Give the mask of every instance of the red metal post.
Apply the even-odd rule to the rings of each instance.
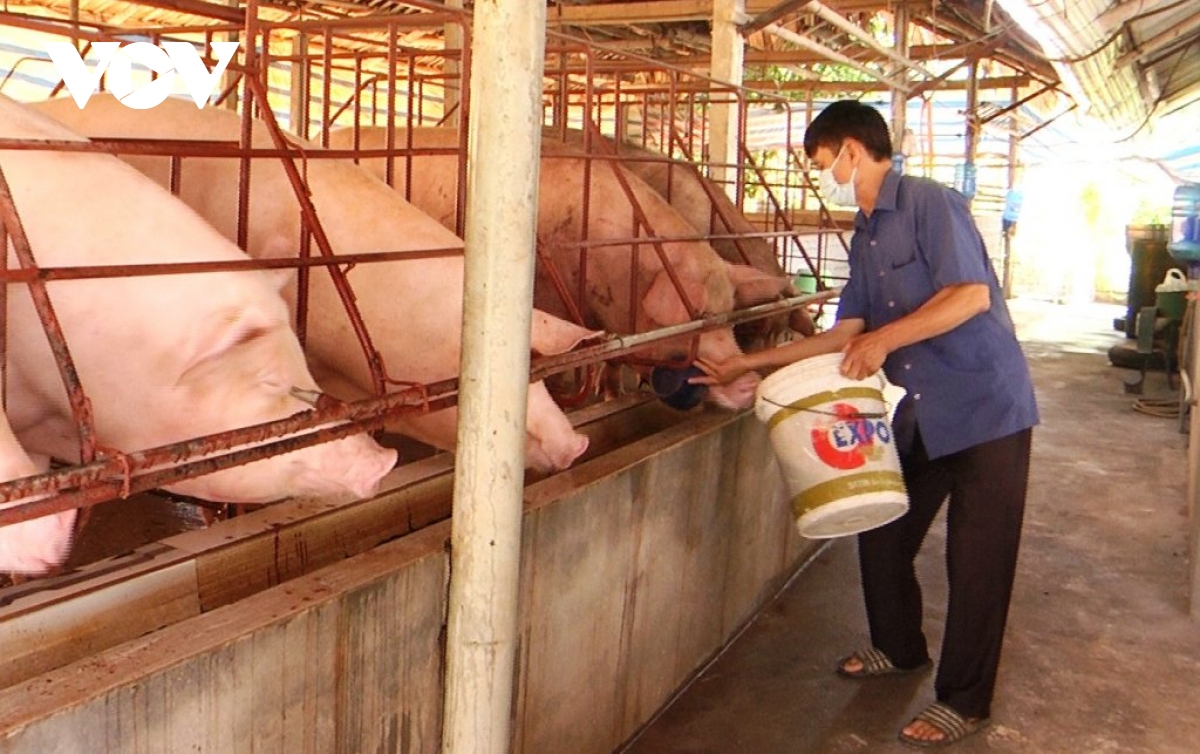
[[[94,458],[96,451],[95,427],[90,402],[85,393],[59,321],[56,315],[44,281],[32,279],[29,284],[29,292],[43,327],[70,402],[72,413],[79,431],[81,448],[80,454],[86,463]],[[17,210],[9,185],[2,169],[0,169],[0,222],[8,235],[19,263],[25,269],[36,269],[36,261]]]

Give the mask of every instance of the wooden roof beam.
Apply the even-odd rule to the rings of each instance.
[[[243,9],[201,0],[128,0],[129,4],[150,7],[193,15],[198,17],[209,18],[235,23],[244,24],[245,16]]]
[[[750,66],[779,65],[783,66],[806,65],[823,62],[829,62],[827,58],[816,52],[804,49],[776,50],[747,49],[744,55],[745,65]],[[991,57],[974,45],[966,46],[958,44],[911,46],[909,57],[915,60],[955,63],[972,55],[985,59]],[[667,64],[679,66],[708,66],[708,54],[694,55],[659,55],[655,59]],[[846,54],[859,59],[869,58],[873,63],[883,60],[882,56],[870,57],[868,48],[852,46],[841,50]],[[628,41],[625,45],[615,45],[610,41],[604,41],[603,46],[629,49],[652,46],[651,40]]]
[[[843,14],[851,14],[880,11],[893,11],[897,5],[902,3],[907,6],[911,14],[931,11],[933,4],[933,0],[823,0],[825,4]],[[752,17],[759,16],[777,6],[781,4],[781,0],[746,0],[746,13]]]
[[[901,79],[896,78],[884,72],[873,69],[855,60],[812,39],[775,24],[769,24],[762,30],[777,36],[792,44],[818,52],[824,56],[830,61],[849,66],[866,74],[886,83],[890,88],[899,90],[907,93],[911,88],[911,84]]]
[[[744,58],[747,64],[808,64],[827,61],[817,53],[806,50],[769,50],[747,49]],[[973,48],[959,44],[948,44],[916,45],[909,48],[910,59],[925,61],[938,60],[945,62],[957,61],[970,55]],[[859,53],[866,53],[868,48],[853,46],[846,52],[857,57]]]
[[[1186,43],[1190,44],[1189,38],[1196,35],[1197,30],[1200,30],[1200,14],[1194,14],[1189,17],[1149,39],[1137,44],[1134,48],[1120,56],[1114,63],[1114,68],[1121,68],[1136,60],[1143,59],[1164,48],[1177,46]]]
[[[712,19],[712,0],[644,0],[640,2],[607,3],[596,5],[558,5],[548,8],[547,23],[553,26],[582,26],[627,25],[645,23],[677,23],[693,21],[707,21]],[[891,9],[896,4],[887,0],[833,0],[829,5],[843,13],[856,13]],[[759,15],[772,9],[780,4],[779,0],[746,0],[746,14],[752,17]],[[911,9],[921,8],[927,10],[932,7],[932,0],[919,0],[909,3]]]
[[[746,81],[742,87],[764,92],[783,91],[809,91],[886,92],[892,90],[888,84],[881,82],[799,81],[782,82]],[[1014,87],[1023,87],[1031,83],[1031,77],[1023,75],[980,78],[977,83],[980,90],[1010,90]],[[967,80],[941,81],[936,91],[965,90],[968,84]]]
[[[1052,65],[1045,60],[1040,50],[1031,49],[1017,36],[1011,36],[1001,46],[995,49],[991,57],[1011,67],[1028,71],[1048,82],[1058,82],[1058,76]],[[945,16],[937,16],[936,25],[928,18],[913,18],[911,23],[943,36],[957,36],[963,39],[986,44],[987,39],[979,39],[979,31]]]
[[[770,24],[774,23],[789,14],[808,4],[811,0],[783,0],[782,2],[778,2],[771,8],[754,16],[740,28],[743,34],[749,34],[763,29]]]
[[[651,1],[590,5],[556,5],[547,10],[547,24],[552,25],[585,26],[616,25],[627,25],[645,23],[674,23],[712,19],[712,0],[658,0]]]

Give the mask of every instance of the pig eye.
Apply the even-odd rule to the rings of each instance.
[[[239,346],[251,343],[267,335],[269,331],[267,328],[257,327],[250,327],[240,333],[233,345]]]

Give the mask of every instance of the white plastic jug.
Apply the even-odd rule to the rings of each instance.
[[[1181,270],[1173,268],[1168,270],[1162,282],[1155,289],[1155,293],[1180,292],[1185,292],[1189,290],[1189,283]]]

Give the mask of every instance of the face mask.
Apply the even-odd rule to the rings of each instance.
[[[853,170],[848,183],[840,183],[834,178],[833,169],[844,152],[844,144],[831,165],[819,173],[819,187],[821,194],[828,203],[844,206],[857,206],[856,193],[854,184],[857,174],[857,166]]]

